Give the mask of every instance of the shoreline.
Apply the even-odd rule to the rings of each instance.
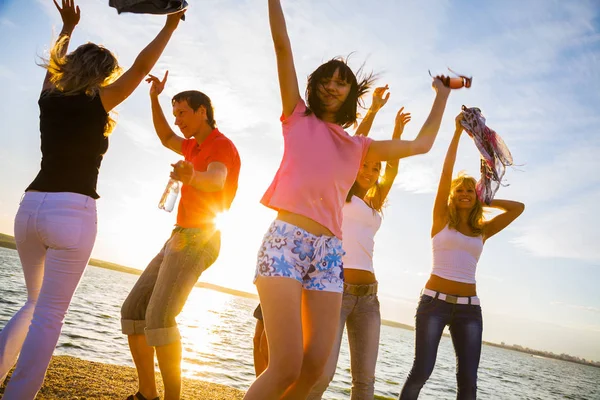
[[[600,361],[589,360],[564,354],[559,355],[554,353],[540,350],[532,349],[515,344],[511,345],[503,343],[496,343],[484,341],[481,344],[532,355],[563,361],[600,368]],[[212,290],[236,296],[253,299],[258,301],[258,296],[255,294],[204,282],[196,282],[195,287]],[[90,266],[107,269],[130,274],[141,275],[142,270],[124,266],[114,263],[92,258],[89,263]],[[0,247],[16,249],[16,244],[13,237],[9,235],[0,233]],[[409,325],[394,321],[388,320],[382,320],[382,325],[414,331],[414,326]],[[444,333],[444,336],[449,337],[448,333]]]
[[[74,399],[103,399],[108,400],[123,399],[136,392],[138,383],[135,369],[131,367],[88,361],[71,356],[53,356],[42,387],[36,397],[37,400]],[[223,385],[190,378],[182,377],[182,394],[181,399],[226,400],[241,400],[244,395],[243,391]],[[162,379],[157,371],[156,380],[159,393],[162,399],[163,393]],[[5,384],[0,387],[0,397],[4,394]],[[10,379],[12,369],[5,382],[6,384]]]
[[[253,299],[258,301],[259,299],[258,295],[256,294],[234,289],[232,289],[218,285],[205,282],[196,282],[195,287],[212,290],[240,297]],[[101,268],[130,274],[139,275],[144,271],[142,270],[102,260],[91,258],[88,265]],[[0,233],[0,247],[8,248],[16,250],[16,245],[12,236]],[[390,320],[382,320],[382,325],[410,330],[414,332],[414,327],[406,324]]]

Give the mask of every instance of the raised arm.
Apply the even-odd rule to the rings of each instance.
[[[391,160],[386,162],[386,167],[382,183],[380,187],[379,198],[372,201],[377,202],[373,205],[377,208],[381,208],[384,203],[396,177],[398,172],[399,160]],[[410,113],[403,113],[404,107],[402,107],[397,113],[395,126],[392,138],[394,140],[399,140],[404,130],[405,125],[410,121],[411,117]]]
[[[450,91],[450,89],[444,86],[439,78],[434,78],[432,85],[436,94],[431,111],[425,123],[417,136],[413,141],[397,140],[373,141],[369,147],[366,159],[369,161],[381,161],[394,160],[419,154],[427,153],[432,147],[439,130],[444,111]]]
[[[72,33],[79,22],[80,18],[80,11],[79,6],[75,6],[74,0],[62,0],[62,9],[55,0],[53,0],[54,3],[61,16],[63,22],[63,26],[59,35],[57,42],[62,40],[62,44],[57,55],[60,59],[66,55]],[[51,81],[51,73],[48,71],[45,76],[43,84],[42,91],[53,89],[54,85]]]
[[[433,209],[433,219],[431,233],[431,238],[443,229],[448,221],[448,198],[450,194],[453,173],[459,141],[463,130],[463,128],[460,122],[462,119],[462,112],[455,119],[455,131],[447,151],[442,170]]]
[[[301,98],[299,90],[297,77],[293,59],[291,45],[287,31],[284,14],[279,0],[268,0],[269,19],[272,37],[275,49],[280,89],[282,101],[283,113],[286,118],[292,114],[296,105]]]
[[[162,81],[152,74],[145,80],[150,84],[151,82],[150,94],[152,114],[152,118],[155,130],[161,142],[164,146],[177,153],[182,155],[182,144],[184,139],[177,135],[175,133],[170,127],[161,107],[158,97],[163,91],[168,75],[168,71],[167,69]]]
[[[139,54],[131,67],[118,79],[113,83],[101,89],[100,96],[104,109],[108,112],[122,102],[132,93],[151,70],[164,50],[174,31],[177,27],[181,17],[185,10],[167,16],[165,25],[152,42],[149,43]]]
[[[494,199],[488,207],[499,209],[505,212],[484,223],[483,231],[484,241],[488,239],[505,228],[517,218],[523,212],[525,207],[523,203],[508,200]]]
[[[354,135],[357,136],[368,136],[374,120],[377,113],[387,102],[390,96],[389,92],[384,96],[385,92],[389,89],[387,84],[383,87],[378,87],[374,90],[373,95],[372,103],[361,123],[357,129]]]

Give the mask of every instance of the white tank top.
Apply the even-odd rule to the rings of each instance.
[[[343,211],[342,231],[343,233],[343,248],[346,253],[343,257],[343,265],[345,269],[352,269],[365,270],[374,273],[373,264],[374,237],[381,225],[382,220],[381,215],[370,207],[361,199],[356,196],[352,196],[351,201],[344,204]]]
[[[483,249],[483,240],[482,236],[472,237],[463,234],[454,229],[450,229],[447,224],[443,229],[432,238],[433,258],[433,263],[432,274],[436,275],[442,278],[463,283],[476,284],[475,278],[477,263]]]

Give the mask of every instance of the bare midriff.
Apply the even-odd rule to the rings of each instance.
[[[432,274],[427,282],[425,286],[428,289],[436,291],[442,293],[461,297],[465,297],[476,296],[476,284],[472,284],[460,282],[455,281],[446,279],[440,277]]]
[[[284,210],[279,210],[278,212],[277,219],[287,223],[291,224],[300,228],[314,235],[319,236],[325,235],[326,236],[334,236],[332,232],[327,228],[314,220],[305,216]]]
[[[366,285],[371,284],[376,282],[375,274],[369,271],[349,268],[344,268],[344,281],[349,284],[356,285]]]

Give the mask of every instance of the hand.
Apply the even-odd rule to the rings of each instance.
[[[396,116],[395,123],[393,138],[399,138],[402,134],[406,124],[411,121],[411,114],[409,113],[405,113],[403,112],[404,108],[403,106],[398,112]]]
[[[74,0],[62,0],[62,9],[58,4],[56,0],[53,0],[54,3],[61,16],[63,23],[63,30],[72,31],[79,22],[80,20],[80,10],[79,6],[75,6]]]
[[[147,79],[146,77],[146,82],[151,83],[150,94],[151,97],[158,97],[162,92],[165,86],[167,80],[168,74],[169,71],[167,69],[164,76],[162,81],[157,78],[156,76],[149,74]]]
[[[192,163],[188,161],[181,160],[175,164],[171,164],[174,168],[170,175],[171,178],[180,181],[185,185],[188,185],[192,183],[194,178],[194,167]]]
[[[170,29],[174,30],[177,28],[180,21],[182,17],[185,13],[187,11],[187,7],[186,9],[167,15],[165,26],[166,27]]]
[[[384,98],[385,92],[389,89],[387,84],[383,87],[378,87],[374,90],[373,95],[372,103],[369,109],[374,112],[378,112],[387,102],[390,96],[389,91]]]
[[[448,96],[450,93],[451,89],[443,84],[442,80],[437,76],[433,78],[432,86],[438,95],[443,95]]]
[[[455,133],[458,134],[462,133],[464,129],[464,128],[461,123],[461,122],[463,119],[463,112],[460,112],[455,119]]]

